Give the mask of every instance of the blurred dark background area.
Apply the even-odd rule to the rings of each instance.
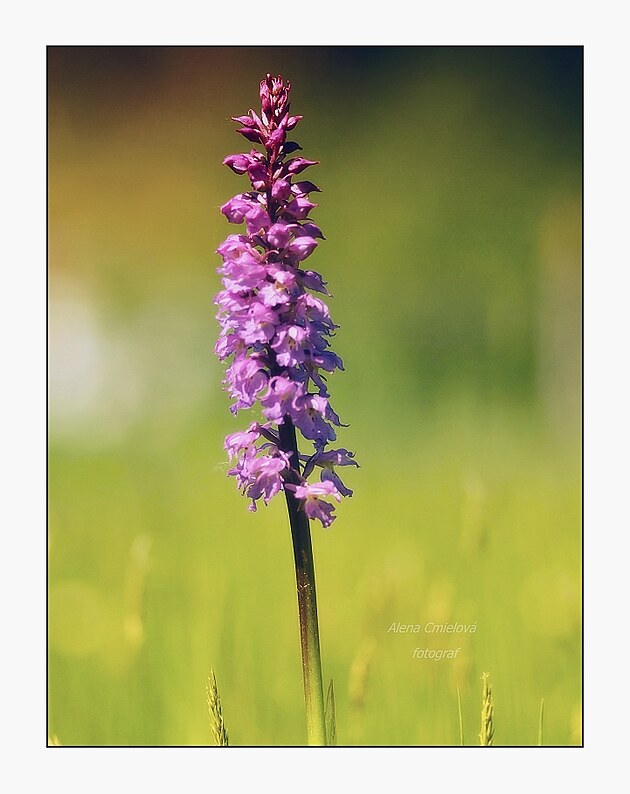
[[[320,266],[343,299],[357,298],[363,310],[343,334],[349,350],[357,349],[352,336],[362,334],[380,363],[394,363],[415,384],[413,399],[431,403],[462,380],[483,399],[493,395],[544,400],[559,417],[565,414],[562,400],[579,391],[581,258],[582,53],[580,47],[55,47],[49,48],[51,268],[93,275],[103,288],[123,277],[127,301],[142,287],[135,282],[157,268],[163,280],[183,279],[182,256],[191,273],[205,272],[223,233],[222,217],[211,210],[242,188],[220,164],[224,155],[240,147],[228,118],[257,104],[256,85],[265,71],[280,72],[294,83],[294,109],[306,115],[300,131],[305,153],[321,161],[322,201],[316,213],[330,241]],[[93,237],[89,258],[57,254],[57,249],[89,244],[85,234]]]

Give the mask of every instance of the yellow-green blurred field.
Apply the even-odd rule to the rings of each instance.
[[[324,673],[335,680],[339,745],[458,745],[458,686],[466,744],[479,744],[482,673],[489,672],[495,700],[495,745],[536,745],[541,698],[545,698],[544,744],[571,745],[582,742],[581,305],[582,54],[580,48],[53,48],[49,49],[49,733],[65,745],[210,745],[205,688],[210,668],[216,671],[232,745],[301,745],[306,740],[291,543],[286,509],[280,499],[252,515],[227,474],[223,437],[251,421],[246,412],[232,418],[212,348],[218,331],[211,299],[218,288],[216,247],[233,228],[217,208],[246,185],[220,163],[225,155],[244,149],[228,117],[256,107],[258,82],[268,70],[293,82],[293,111],[305,116],[295,134],[307,157],[322,161],[311,177],[323,189],[314,216],[328,238],[309,261],[330,282],[332,318],[340,325],[336,347],[347,369],[331,378],[332,404],[346,423],[338,438],[362,463],[346,480],[355,491],[329,531],[313,525]],[[477,623],[474,635],[388,633],[391,623],[431,623]],[[413,659],[414,648],[463,648],[456,660]]]

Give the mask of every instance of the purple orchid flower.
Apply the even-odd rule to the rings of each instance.
[[[310,518],[320,520],[324,527],[329,527],[335,519],[333,513],[334,507],[323,499],[323,497],[333,497],[339,502],[342,498],[341,494],[333,483],[328,481],[318,483],[306,484],[301,486],[291,485],[285,486],[294,491],[296,498],[304,500],[304,508],[306,515]]]

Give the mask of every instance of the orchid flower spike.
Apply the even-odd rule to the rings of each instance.
[[[225,447],[234,464],[227,474],[234,477],[254,511],[260,498],[265,504],[281,491],[290,491],[310,518],[317,518],[327,528],[335,518],[333,503],[353,494],[340,479],[335,467],[358,465],[350,451],[332,448],[341,422],[331,405],[326,375],[344,368],[341,358],[331,350],[329,341],[336,328],[323,297],[329,294],[322,276],[305,263],[325,237],[309,215],[316,206],[309,198],[320,189],[300,175],[318,162],[293,155],[302,148],[288,136],[303,117],[290,114],[289,81],[268,74],[260,85],[261,111],[233,118],[240,126],[236,131],[259,148],[225,157],[224,164],[237,174],[247,176],[251,188],[228,200],[220,209],[229,222],[245,227],[240,234],[230,234],[217,250],[223,262],[219,270],[223,288],[215,298],[221,330],[214,351],[221,361],[229,362],[223,384],[232,399],[232,413],[259,405],[262,420],[226,437]],[[307,456],[283,442],[288,427],[295,428],[313,448]],[[320,481],[309,485],[307,478],[318,471]]]

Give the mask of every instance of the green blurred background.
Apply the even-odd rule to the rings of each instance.
[[[289,522],[281,498],[252,515],[227,474],[223,437],[252,421],[246,412],[232,418],[212,349],[218,330],[212,298],[219,287],[217,245],[234,230],[217,208],[247,183],[220,164],[225,155],[245,148],[229,117],[257,107],[257,84],[268,70],[292,80],[293,111],[305,116],[296,133],[307,157],[322,161],[311,174],[322,189],[314,216],[326,235],[311,263],[330,282],[332,318],[340,325],[335,347],[347,366],[330,381],[334,407],[350,427],[339,432],[340,444],[356,451],[362,467],[345,478],[356,494],[338,508],[338,519],[328,531],[313,525],[325,677],[335,678],[339,745],[458,745],[458,686],[466,744],[478,744],[482,672],[489,672],[495,700],[495,745],[536,745],[541,697],[545,701],[544,744],[581,744],[582,647],[581,392],[582,49],[569,47],[282,47],[52,47],[48,49],[49,209],[49,733],[65,745],[209,745],[205,688],[210,667],[216,671],[231,743],[238,745],[298,745],[306,742]],[[478,623],[475,635],[388,634],[390,624],[431,622]],[[413,660],[413,649],[461,647],[458,660]]]

